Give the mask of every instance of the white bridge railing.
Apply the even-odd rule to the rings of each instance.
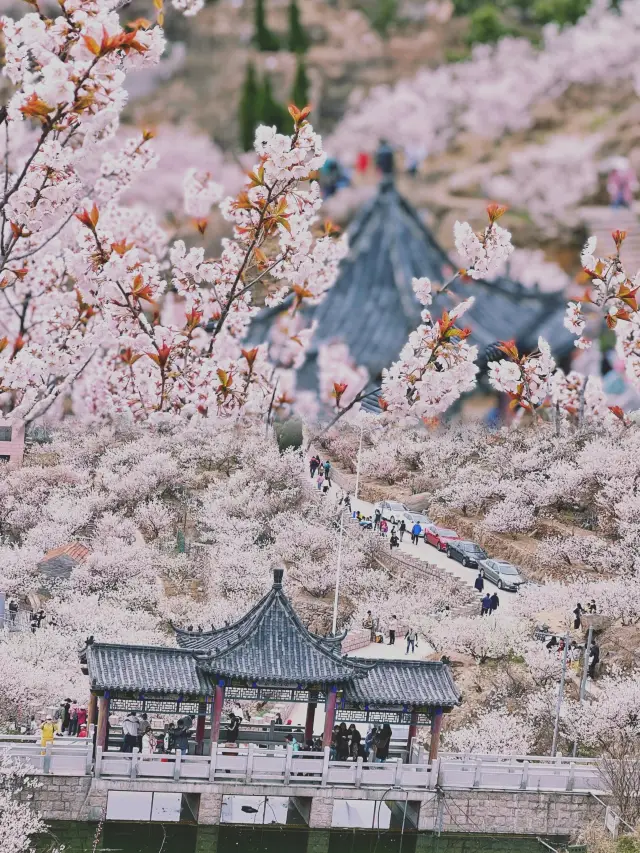
[[[138,753],[104,752],[98,748],[94,761],[91,742],[65,738],[61,745],[58,740],[45,748],[36,743],[1,738],[0,750],[29,763],[38,774],[85,776],[93,774],[97,778],[234,784],[249,785],[292,785],[309,787],[398,788],[407,790],[444,789],[565,792],[607,792],[596,761],[591,759],[553,758],[546,756],[509,756],[444,753],[430,765],[420,760],[421,753],[412,752],[413,763],[403,764],[400,759],[379,763],[331,761],[328,748],[321,752],[295,752],[290,748],[261,748],[254,744],[235,747],[218,745],[211,756],[168,754],[142,755]]]

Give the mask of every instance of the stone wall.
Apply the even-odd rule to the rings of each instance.
[[[337,788],[311,788],[292,785],[288,786],[190,783],[178,784],[166,781],[94,779],[90,777],[38,776],[39,786],[31,799],[31,792],[25,792],[44,820],[98,821],[106,811],[108,791],[157,791],[188,794],[194,802],[199,824],[209,826],[219,824],[223,795],[262,797],[282,796],[290,798],[307,825],[315,830],[331,828],[334,802],[338,800],[377,800],[384,794],[387,801],[404,801],[404,792],[383,792],[373,789]],[[419,830],[452,833],[511,834],[553,836],[567,836],[575,834],[590,820],[604,818],[604,807],[588,793],[541,792],[529,791],[455,790],[447,789],[442,792],[419,790],[409,792],[408,799]]]

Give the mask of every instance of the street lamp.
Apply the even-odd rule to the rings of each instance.
[[[332,632],[335,637],[337,631],[337,623],[338,605],[339,589],[341,565],[342,553],[343,523],[344,521],[344,507],[341,506],[340,513],[340,524],[337,561],[335,590],[333,610],[333,615]]]

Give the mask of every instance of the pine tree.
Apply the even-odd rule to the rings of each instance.
[[[254,65],[250,62],[247,66],[245,78],[243,85],[239,108],[239,125],[240,143],[243,151],[250,150],[253,145],[255,130],[260,118],[258,114],[259,100],[260,93]]]
[[[260,88],[258,101],[257,116],[259,122],[268,126],[276,126],[278,132],[290,132],[290,127],[291,121],[287,109],[278,103],[273,96],[271,81],[269,75],[265,74]]]
[[[255,28],[254,41],[259,50],[264,52],[277,51],[280,46],[277,38],[268,27],[266,21],[265,0],[255,0],[254,15],[254,22]]]
[[[288,18],[289,22],[288,33],[288,47],[290,51],[298,54],[305,53],[309,46],[309,38],[302,24],[297,0],[290,0],[288,11]]]
[[[304,60],[302,56],[298,55],[296,65],[296,71],[291,92],[291,102],[300,109],[306,106],[309,102],[309,81]]]

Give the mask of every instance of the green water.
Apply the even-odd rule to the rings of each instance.
[[[402,836],[398,830],[376,831],[350,830],[311,831],[305,828],[267,826],[258,828],[233,826],[205,827],[150,823],[105,823],[95,853],[548,853],[536,839],[448,834],[440,837],[428,834],[406,833]],[[38,853],[46,853],[54,841],[65,845],[65,853],[93,853],[96,825],[75,823],[52,823],[51,836],[38,840]]]

